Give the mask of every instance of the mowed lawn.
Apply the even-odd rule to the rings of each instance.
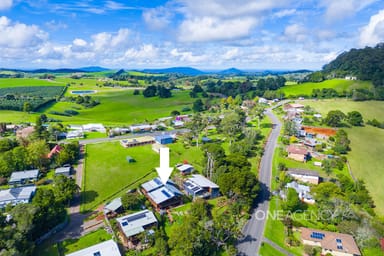
[[[350,163],[353,174],[356,178],[360,178],[364,180],[376,204],[376,212],[384,216],[384,174],[383,156],[384,154],[384,129],[368,126],[360,127],[346,128],[351,142],[352,151],[348,153],[348,159]],[[346,113],[354,110],[358,111],[362,114],[365,121],[375,118],[380,121],[384,121],[384,102],[374,101],[357,102],[337,99],[339,100],[309,101],[303,101],[303,105],[309,105],[313,107],[325,116],[329,111],[338,109]]]
[[[86,155],[85,172],[83,177],[82,200],[82,205],[81,207],[83,211],[90,210],[96,208],[106,200],[114,199],[108,198],[128,185],[133,184],[128,188],[135,188],[145,181],[156,176],[155,172],[149,176],[144,180],[138,180],[143,176],[159,165],[159,155],[152,150],[151,145],[142,146],[131,148],[125,148],[121,146],[119,142],[109,142],[107,143],[91,144],[86,146]],[[128,163],[126,159],[127,155],[132,157],[137,161],[134,163]],[[124,189],[120,194],[124,193]]]
[[[369,88],[373,85],[368,81],[355,81],[340,79],[334,79],[332,80],[328,80],[318,83],[311,83],[311,82],[299,84],[289,84],[281,88],[279,91],[283,92],[286,96],[311,95],[313,89],[332,88],[341,93],[344,90],[350,90],[360,88]]]

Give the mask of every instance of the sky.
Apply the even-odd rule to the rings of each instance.
[[[49,0],[0,0],[0,67],[29,69],[38,68],[72,68],[90,66],[100,66],[110,68],[136,69],[187,66],[208,70],[223,69],[234,67],[245,70],[282,69],[305,69],[318,70],[341,53],[350,49],[376,45],[384,40],[384,0],[175,0],[116,0],[112,1],[72,0],[63,1]]]

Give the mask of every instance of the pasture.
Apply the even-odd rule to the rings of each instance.
[[[382,164],[382,158],[384,150],[384,129],[380,129],[372,126],[361,127],[345,128],[351,141],[351,146],[352,150],[348,153],[348,158],[354,177],[363,179],[366,183],[367,187],[371,194],[376,205],[376,212],[381,215],[384,215],[384,186],[382,185],[384,182],[384,167]],[[357,102],[337,99],[339,100],[309,101],[302,101],[302,104],[309,105],[317,110],[324,116],[331,110],[340,110],[346,113],[355,110],[360,112],[363,116],[364,120],[376,118],[381,121],[384,121],[384,102],[374,101]]]
[[[65,86],[65,83],[64,83],[60,81],[44,79],[32,78],[0,78],[0,88],[16,87],[31,86]]]
[[[336,90],[338,92],[346,91],[350,91],[354,89],[363,88],[367,89],[372,87],[371,81],[356,81],[340,79],[331,79],[333,80],[328,80],[318,83],[313,83],[311,82],[299,84],[294,84],[290,83],[283,87],[278,90],[284,93],[286,97],[293,96],[306,95],[310,96],[312,94],[312,90],[315,89],[331,88]]]

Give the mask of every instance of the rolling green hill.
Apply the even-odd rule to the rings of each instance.
[[[368,89],[372,88],[372,83],[369,81],[356,81],[341,79],[333,79],[317,83],[311,82],[304,83],[300,84],[295,84],[289,83],[283,87],[278,90],[284,93],[286,97],[293,96],[304,96],[302,95],[310,96],[313,89],[319,89],[328,88],[335,89],[337,92],[350,91],[354,89]]]

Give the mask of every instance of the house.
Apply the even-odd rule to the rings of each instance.
[[[19,184],[23,184],[31,182],[34,182],[38,180],[39,170],[37,169],[33,169],[35,170],[29,170],[17,172],[12,172],[11,176],[8,183],[11,185]]]
[[[192,165],[188,164],[178,164],[180,165],[176,165],[176,169],[180,171],[179,172],[183,175],[191,174],[194,170],[194,167]]]
[[[71,174],[71,168],[70,166],[66,166],[64,167],[60,167],[55,169],[55,176],[59,175],[63,175],[69,177]]]
[[[120,197],[112,200],[112,201],[105,205],[103,210],[105,215],[108,217],[112,217],[121,212],[122,208],[122,204],[121,197]]]
[[[310,155],[309,151],[304,147],[302,146],[294,145],[290,145],[287,147],[288,157],[289,158],[297,161],[304,162],[309,159]]]
[[[124,147],[128,148],[131,147],[140,146],[149,144],[153,144],[155,141],[155,139],[151,136],[142,136],[144,137],[139,137],[127,139],[120,140],[120,144]]]
[[[157,226],[157,220],[155,216],[152,212],[147,209],[142,211],[128,215],[122,217],[116,218],[116,220],[118,224],[120,232],[123,234],[123,238],[126,243],[129,241],[133,241],[135,238],[135,236],[149,229],[154,226]]]
[[[170,207],[178,205],[182,203],[182,194],[176,186],[176,185],[172,180],[168,180],[168,181],[165,185],[161,182],[160,178],[156,178],[141,185],[141,191],[144,195],[151,203],[156,210],[158,211],[170,208]]]
[[[304,139],[304,142],[303,142],[305,146],[311,147],[313,148],[318,144],[316,139],[310,138]]]
[[[65,255],[68,256],[121,256],[118,246],[116,242],[112,240],[108,240],[92,246],[91,246],[75,252]]]
[[[283,110],[286,112],[291,111],[298,111],[300,109],[304,109],[304,105],[296,103],[288,103],[283,106]]]
[[[155,137],[155,140],[157,143],[165,145],[166,144],[172,144],[174,139],[171,135],[169,135],[163,134],[165,135],[160,135]]]
[[[55,145],[52,149],[48,154],[47,157],[50,158],[54,155],[60,152],[61,148],[59,145]]]
[[[198,174],[194,174],[184,182],[183,186],[186,193],[194,198],[198,197],[207,198],[214,198],[219,196],[220,194],[219,190],[219,186],[203,176]]]
[[[84,138],[84,134],[82,130],[72,130],[74,131],[70,131],[66,134],[66,138],[69,139],[79,139]]]
[[[180,128],[184,126],[184,121],[178,120],[173,120],[172,123],[175,128]]]
[[[294,181],[287,184],[286,183],[286,188],[293,188],[298,194],[299,199],[304,202],[309,204],[313,204],[316,202],[310,194],[310,187],[305,185],[299,184],[295,181]]]
[[[321,255],[325,255],[329,253],[336,256],[360,256],[361,254],[357,245],[354,239],[351,235],[347,234],[326,231],[318,230],[307,228],[301,227],[301,238],[304,245],[316,246],[321,247],[322,250]]]
[[[315,171],[302,169],[294,168],[288,168],[287,174],[297,180],[302,181],[300,182],[305,182],[313,184],[319,184],[319,173]]]
[[[327,139],[332,136],[335,136],[337,131],[337,130],[333,128],[318,127],[306,126],[301,127],[304,129],[307,134],[312,134],[312,136],[321,139]]]
[[[105,127],[101,124],[87,124],[82,126],[83,130],[83,131],[88,132],[98,132],[105,133],[106,131]]]
[[[355,76],[345,76],[345,80],[357,80],[357,77]]]
[[[32,134],[35,130],[36,129],[32,126],[30,126],[28,127],[22,128],[17,130],[16,133],[16,137],[19,138],[26,138]]]
[[[16,187],[4,190],[0,190],[0,208],[4,208],[7,204],[16,205],[20,203],[29,203],[34,195],[36,191],[36,186],[26,186],[22,187]]]
[[[136,125],[132,125],[129,127],[130,131],[130,132],[135,133],[145,132],[149,132],[156,129],[158,127],[155,125],[143,124],[140,124]]]

